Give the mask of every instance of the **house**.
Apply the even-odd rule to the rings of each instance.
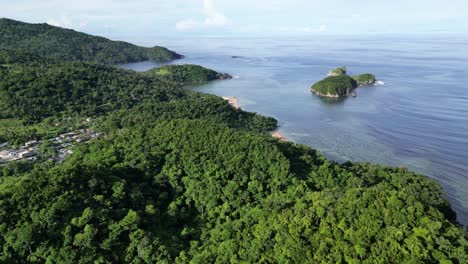
[[[6,159],[9,157],[8,153],[9,155],[9,151],[5,150],[4,151],[0,151],[0,159]]]
[[[30,147],[35,146],[38,144],[38,141],[34,140],[27,142],[25,144],[26,147]]]
[[[63,143],[63,141],[60,137],[56,137],[56,138],[51,139],[48,141],[59,143],[59,144]]]
[[[61,138],[67,138],[77,135],[77,133],[71,132],[69,133],[68,133],[60,135]]]
[[[26,151],[25,151],[18,153],[18,157],[21,159],[27,158],[35,156],[35,152],[33,152],[28,150]]]

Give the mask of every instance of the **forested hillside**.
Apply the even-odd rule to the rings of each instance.
[[[404,169],[361,163],[334,163],[309,147],[280,141],[265,133],[277,127],[276,119],[233,108],[222,98],[185,89],[180,85],[190,78],[210,80],[211,70],[197,67],[176,67],[175,74],[154,74],[158,69],[143,74],[99,64],[45,59],[30,52],[0,50],[0,144],[22,144],[29,140],[47,139],[61,133],[88,129],[104,135],[82,143],[74,142],[68,157],[58,161],[39,152],[37,158],[22,162],[0,163],[0,263],[467,263],[468,233],[458,224],[439,184],[432,180]],[[47,152],[47,147],[41,147],[41,152]]]
[[[38,168],[23,176],[23,180],[0,196],[0,243],[4,246],[0,259],[8,263],[29,262],[89,263],[97,260],[103,263],[173,263],[225,263],[229,262],[268,263],[314,263],[318,262],[339,263],[463,263],[466,259],[466,232],[452,223],[453,215],[446,202],[441,196],[440,187],[431,180],[402,169],[365,164],[338,164],[328,161],[318,153],[306,147],[285,143],[253,133],[239,131],[205,121],[191,121],[183,119],[158,123],[152,128],[140,127],[115,131],[107,139],[80,146],[69,160],[48,170]]]
[[[94,36],[68,29],[53,26],[46,24],[31,24],[4,18],[0,18],[0,48],[15,49],[19,49],[27,51],[43,57],[62,60],[73,61],[85,61],[112,64],[133,62],[149,60],[166,61],[181,58],[181,55],[162,47],[157,47],[147,48],[120,41],[114,41],[101,37]]]
[[[53,60],[45,58],[42,57],[23,50],[13,49],[6,49],[0,48],[0,66],[7,66],[11,64],[18,64],[35,62],[42,63],[52,62]]]
[[[267,131],[276,128],[276,120],[233,108],[223,99],[212,95],[204,94],[181,88],[179,81],[162,76],[119,69],[105,65],[76,62],[64,62],[48,61],[44,62],[39,58],[34,57],[32,62],[17,63],[0,70],[0,119],[17,120],[22,120],[11,128],[0,128],[0,140],[11,141],[21,138],[27,141],[26,135],[33,133],[27,128],[21,133],[23,124],[31,126],[38,123],[51,122],[43,120],[59,120],[72,117],[99,117],[103,120],[97,126],[107,131],[119,128],[124,125],[135,124],[140,125],[145,122],[171,118],[209,119],[217,123],[223,123],[231,127],[260,131]],[[29,57],[28,53],[15,52],[6,52],[7,56],[3,56],[0,49],[0,61],[8,61],[12,58],[18,58],[25,62]]]

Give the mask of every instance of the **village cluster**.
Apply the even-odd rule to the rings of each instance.
[[[39,141],[35,140],[30,141],[21,146],[17,147],[10,146],[9,142],[7,142],[0,144],[0,163],[19,161],[33,161],[37,160],[37,156],[41,153],[41,146],[46,143],[48,143],[48,147],[55,149],[56,156],[49,158],[61,163],[68,155],[74,153],[71,149],[72,146],[77,143],[83,143],[95,138],[102,137],[103,133],[94,132],[87,129],[82,129],[78,131],[62,134],[54,138]]]

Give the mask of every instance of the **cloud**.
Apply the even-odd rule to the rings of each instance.
[[[225,15],[216,8],[214,4],[214,0],[203,0],[203,5],[202,12],[204,16],[204,20],[195,20],[191,18],[187,19],[179,20],[181,21],[176,22],[176,29],[180,31],[186,31],[191,30],[198,27],[222,27],[226,25],[228,20]]]
[[[320,32],[324,32],[328,30],[328,28],[326,24],[322,24],[321,26],[320,24],[319,31]]]
[[[75,29],[80,29],[87,26],[88,24],[88,22],[84,21],[74,21],[70,18],[64,15],[60,16],[62,17],[56,18],[50,18],[47,20],[47,24],[64,28]]]
[[[227,23],[227,19],[224,14],[220,12],[216,9],[214,5],[213,0],[203,0],[203,12],[206,17],[205,20],[205,25],[212,26],[223,26]]]
[[[303,31],[309,33],[325,32],[329,29],[328,28],[326,24],[323,24],[318,27],[310,27],[310,26],[303,28]]]
[[[176,23],[176,29],[180,31],[187,31],[193,29],[198,23],[192,19],[187,19],[185,20],[181,20]]]

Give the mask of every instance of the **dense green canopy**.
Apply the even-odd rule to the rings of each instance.
[[[0,62],[9,63],[8,67],[0,70],[0,141],[25,142],[32,138],[39,139],[46,138],[63,132],[65,128],[75,127],[76,120],[92,117],[101,117],[100,129],[107,131],[120,128],[123,124],[144,122],[143,119],[154,120],[177,118],[188,118],[193,119],[202,118],[209,119],[216,123],[223,123],[231,127],[260,131],[273,130],[276,126],[277,120],[233,108],[224,100],[215,96],[191,91],[180,87],[181,80],[174,77],[162,76],[151,73],[140,73],[115,68],[103,65],[75,62],[60,62],[43,59],[26,52],[0,50]],[[209,74],[218,72],[203,68]],[[209,77],[198,74],[200,78],[208,79]],[[10,64],[16,58],[20,63]],[[63,125],[56,126],[57,122]]]
[[[50,59],[44,58],[39,56],[23,50],[11,49],[1,49],[0,47],[0,65],[4,65],[7,66],[10,64],[26,63],[35,62],[42,62],[40,63],[52,62],[52,60]]]
[[[194,66],[173,67],[175,74],[156,74],[161,68],[144,74],[93,63],[53,61],[20,51],[0,52],[0,141],[22,142],[26,140],[50,137],[49,130],[76,129],[86,117],[93,117],[91,129],[105,133],[105,137],[74,146],[74,153],[62,163],[39,158],[35,163],[26,161],[0,165],[0,263],[465,263],[468,258],[467,232],[455,222],[456,217],[445,198],[441,188],[435,181],[402,168],[348,162],[341,164],[330,161],[311,148],[274,139],[265,132],[276,127],[277,120],[234,108],[221,98],[184,89],[179,85],[190,80],[210,79],[212,71]],[[348,76],[326,78],[320,87],[328,88],[324,92],[346,93],[358,84]],[[346,87],[340,92],[327,87]]]
[[[87,61],[111,64],[133,62],[148,60],[166,61],[181,58],[181,55],[162,47],[147,48],[120,41],[114,41],[101,37],[94,36],[46,24],[31,24],[4,18],[0,18],[0,48],[17,49],[21,49],[48,58],[72,61]]]
[[[353,89],[357,87],[356,81],[350,77],[346,75],[339,76],[334,76],[328,77],[316,83],[312,86],[311,90],[315,93],[322,96],[332,97],[336,97],[347,96]]]
[[[466,256],[467,245],[466,232],[450,222],[455,216],[442,196],[439,185],[429,179],[401,169],[359,163],[339,165],[329,161],[309,148],[281,142],[260,135],[227,128],[208,121],[174,120],[160,123],[149,129],[144,126],[116,131],[103,140],[80,146],[69,160],[48,170],[38,168],[23,176],[22,180],[0,196],[0,244],[4,247],[0,254],[0,260],[8,263],[29,262],[89,263],[95,261],[102,263],[124,262],[129,263],[182,263],[273,262],[312,263],[321,262],[372,263],[445,262],[462,263]]]

